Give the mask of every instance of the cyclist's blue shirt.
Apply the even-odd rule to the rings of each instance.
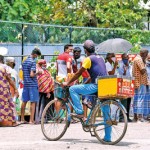
[[[95,83],[96,78],[99,76],[106,76],[107,74],[106,66],[103,58],[94,54],[90,55],[89,57],[85,58],[85,59],[82,65],[83,68],[87,69],[88,73],[89,72],[91,79],[91,83]]]
[[[36,72],[36,63],[34,59],[30,56],[23,62],[22,66],[24,81],[24,87],[38,87],[37,77],[36,76],[32,77],[30,77],[30,73],[31,71]]]

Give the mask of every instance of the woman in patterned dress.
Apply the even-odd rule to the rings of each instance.
[[[39,95],[40,98],[39,101],[36,106],[36,111],[35,120],[37,124],[39,123],[41,119],[42,113],[47,103],[54,98],[53,89],[54,91],[54,82],[52,77],[50,73],[46,68],[46,61],[44,59],[40,59],[38,62],[37,66],[37,70],[41,72],[43,72],[37,76],[38,81]]]
[[[4,65],[4,58],[1,54],[0,56],[0,126],[17,126],[18,124],[17,125],[14,113],[14,106],[12,97],[10,91],[10,84],[15,90],[15,95],[17,96],[19,95],[14,83],[10,77],[7,73],[5,67],[6,69],[6,65]]]

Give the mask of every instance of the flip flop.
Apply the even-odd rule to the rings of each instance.
[[[22,124],[23,123],[17,123],[13,125],[12,126],[12,127],[16,127]]]
[[[29,122],[30,125],[38,125],[34,122]]]
[[[21,121],[20,124],[29,124],[29,122],[25,121]]]

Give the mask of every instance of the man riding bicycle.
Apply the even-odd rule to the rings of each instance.
[[[63,86],[68,86],[74,81],[80,77],[83,71],[84,72],[86,69],[89,73],[90,77],[91,78],[84,83],[85,84],[74,85],[69,88],[70,95],[73,103],[76,108],[75,109],[75,113],[77,114],[72,114],[72,116],[75,116],[79,118],[83,118],[83,110],[82,105],[80,102],[80,95],[87,95],[92,94],[97,92],[98,88],[97,84],[96,83],[96,78],[99,76],[107,76],[107,73],[105,63],[102,57],[99,56],[95,54],[95,45],[93,41],[91,40],[85,40],[83,48],[84,46],[85,53],[87,56],[84,61],[81,68],[80,68],[68,82],[65,82],[64,81]],[[111,142],[111,126],[110,128],[109,126],[105,128],[105,135],[104,140],[109,142],[110,140]],[[104,117],[105,121],[107,119],[107,112],[109,111],[108,107],[104,107],[106,108],[102,108],[103,114],[106,114]]]

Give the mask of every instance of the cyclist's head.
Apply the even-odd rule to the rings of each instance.
[[[83,46],[85,50],[89,53],[94,53],[95,51],[95,45],[93,41],[91,40],[87,40],[85,41]]]

